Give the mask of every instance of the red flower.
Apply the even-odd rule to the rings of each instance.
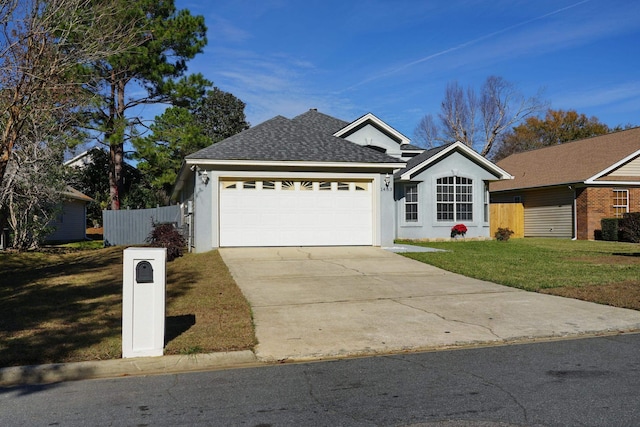
[[[464,237],[467,231],[467,227],[463,224],[457,224],[451,228],[451,236],[452,238],[458,235],[462,235]]]

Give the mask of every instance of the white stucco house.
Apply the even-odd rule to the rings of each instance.
[[[198,253],[221,247],[248,246],[326,246],[351,245],[391,246],[398,237],[411,239],[449,237],[452,225],[463,223],[468,229],[467,237],[489,236],[488,182],[512,178],[508,173],[459,142],[427,150],[411,145],[408,138],[372,114],[367,114],[350,123],[312,110],[291,119],[278,116],[190,155],[183,162],[172,196],[182,207],[186,224],[190,224],[189,243]]]

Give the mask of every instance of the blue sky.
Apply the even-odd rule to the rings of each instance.
[[[203,53],[189,63],[189,72],[200,72],[221,89],[232,93],[247,104],[245,113],[253,126],[279,114],[291,118],[312,108],[348,121],[371,112],[410,138],[420,119],[428,113],[437,115],[447,82],[456,80],[462,85],[478,88],[489,75],[498,75],[515,84],[523,94],[531,96],[543,89],[543,98],[555,109],[574,109],[612,126],[630,123],[640,126],[640,2],[629,0],[594,0],[576,1],[554,0],[519,1],[423,0],[322,0],[248,0],[210,1],[177,0],[175,5],[205,17],[209,42]]]

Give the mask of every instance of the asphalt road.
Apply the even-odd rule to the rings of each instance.
[[[273,365],[262,367],[157,376],[71,382],[42,386],[27,386],[0,389],[0,426],[30,425],[154,426],[205,425],[282,426],[289,425],[322,426],[418,425],[452,427],[463,426],[635,426],[640,425],[640,334],[495,347],[350,359],[314,363]]]

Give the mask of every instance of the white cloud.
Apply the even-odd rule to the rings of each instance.
[[[214,15],[209,15],[207,19],[208,33],[208,37],[212,39],[233,43],[241,43],[253,37],[250,33],[236,26],[229,21],[221,17]]]
[[[559,108],[568,108],[577,110],[605,106],[616,103],[626,103],[630,102],[634,103],[636,110],[640,110],[640,81],[632,81],[610,86],[599,87],[597,86],[586,87],[578,92],[560,93],[554,99],[554,104]]]
[[[589,44],[596,40],[621,34],[638,28],[640,24],[636,17],[640,14],[640,4],[626,3],[620,6],[609,3],[604,8],[590,0],[583,0],[542,14],[433,52],[419,58],[378,71],[352,84],[339,92],[349,91],[377,80],[392,78],[396,79],[403,75],[419,73],[424,74],[435,67],[439,73],[463,67],[487,66],[491,63],[512,60],[524,56],[535,56]]]

